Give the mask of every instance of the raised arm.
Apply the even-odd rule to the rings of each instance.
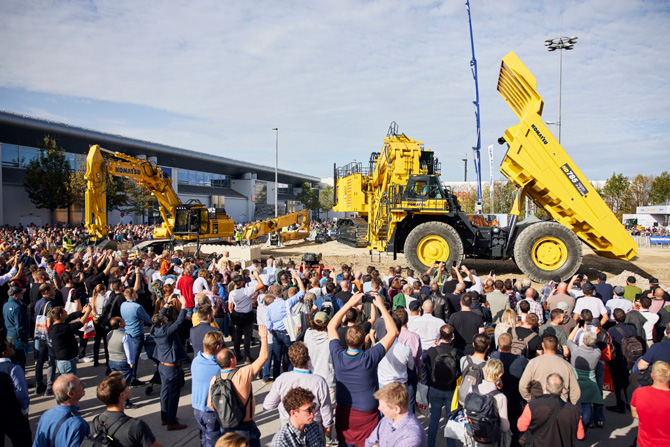
[[[359,292],[351,297],[344,306],[341,307],[339,311],[335,314],[328,324],[327,328],[329,341],[332,340],[339,340],[337,329],[344,316],[348,310],[355,306],[360,302],[364,295],[364,294]]]
[[[390,348],[397,337],[399,333],[397,327],[393,318],[384,305],[382,298],[377,294],[375,297],[375,304],[379,309],[385,324],[386,330],[386,335],[379,341],[384,347],[387,352]]]
[[[257,282],[257,284],[255,288],[255,291],[257,291],[261,290],[264,286],[264,284],[256,270],[254,270],[253,273],[253,275],[255,279]]]

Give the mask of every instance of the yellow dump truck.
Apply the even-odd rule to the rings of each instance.
[[[637,246],[595,190],[546,127],[541,118],[543,101],[536,89],[536,79],[513,52],[503,58],[497,89],[520,119],[520,123],[506,130],[499,142],[510,146],[499,169],[518,188],[509,225],[504,227],[477,225],[461,209],[455,194],[440,181],[440,165],[432,151],[424,149],[422,143],[399,133],[394,122],[389,130],[381,152],[372,154],[368,165],[353,163],[335,169],[335,211],[357,213],[357,217],[341,220],[338,228],[340,241],[355,246],[365,246],[369,249],[404,254],[409,266],[420,272],[427,270],[435,261],[459,264],[464,257],[502,260],[512,258],[523,273],[535,282],[546,282],[556,275],[566,279],[575,274],[581,264],[582,254],[580,239],[602,256],[624,259],[635,257]],[[519,223],[518,219],[525,196],[529,198],[546,211],[552,220],[528,219]]]

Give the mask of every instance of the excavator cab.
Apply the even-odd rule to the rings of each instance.
[[[206,207],[189,205],[181,205],[176,207],[176,212],[174,230],[174,235],[179,235],[198,234],[203,235],[208,233],[209,225],[209,213]]]
[[[430,175],[422,175],[420,176],[411,176],[408,180],[404,195],[405,199],[412,200],[444,199],[446,195],[441,186],[438,176]]]

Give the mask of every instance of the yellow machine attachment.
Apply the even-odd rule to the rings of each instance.
[[[253,240],[261,236],[269,234],[276,231],[285,230],[280,232],[280,236],[282,241],[305,239],[309,236],[310,214],[309,210],[305,209],[297,212],[248,224],[243,229],[242,239]],[[293,231],[288,231],[287,227],[295,224],[300,224],[299,228]]]
[[[500,166],[501,172],[520,189],[519,200],[526,195],[542,208],[556,221],[569,228],[598,254],[602,256],[629,260],[635,256],[638,246],[566,152],[546,127],[541,116],[544,101],[536,91],[536,79],[514,53],[510,52],[502,60],[497,90],[520,119],[520,123],[506,130],[503,138],[510,146]],[[547,238],[544,250],[539,248],[540,258],[543,252],[550,257],[566,248],[560,246],[561,242]]]

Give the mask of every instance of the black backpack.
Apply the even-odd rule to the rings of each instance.
[[[458,360],[453,349],[446,353],[440,353],[439,350],[435,359],[433,368],[431,372],[431,384],[435,384],[438,383],[450,390],[455,389],[458,377],[459,377],[459,365]]]
[[[242,404],[233,384],[232,379],[237,370],[235,370],[229,374],[228,379],[222,379],[221,374],[217,374],[216,379],[210,390],[210,398],[221,427],[225,429],[238,427],[243,421],[246,414],[247,408],[253,396],[253,389],[250,393],[246,403]]]
[[[332,301],[328,300],[324,297],[321,307],[319,311],[324,312],[328,314],[329,318],[333,317],[335,313],[334,305]]]
[[[631,370],[638,360],[644,353],[644,347],[639,339],[634,335],[626,335],[621,327],[616,327],[617,331],[622,335],[621,347],[621,351],[627,364],[627,369]]]
[[[494,395],[500,392],[496,390],[486,394],[480,394],[477,384],[475,385],[465,399],[464,408],[465,415],[468,421],[467,429],[469,434],[477,443],[486,444],[493,444],[501,437],[500,419]]]
[[[511,353],[517,355],[521,355],[527,358],[529,357],[529,343],[533,338],[537,337],[537,333],[533,332],[523,338],[519,337],[516,330],[516,327],[513,327],[511,332],[512,338]]]
[[[129,417],[121,418],[108,427],[105,422],[99,420],[99,416],[95,418],[93,426],[100,424],[98,430],[87,435],[81,443],[80,447],[124,447],[118,440],[113,437],[124,424],[127,420],[132,419]],[[111,430],[113,426],[117,426],[113,433]]]
[[[485,363],[475,364],[470,355],[465,358],[466,366],[463,368],[461,385],[460,385],[458,393],[458,400],[460,405],[463,406],[466,398],[473,387],[478,385],[482,382],[484,377],[483,370]]]

